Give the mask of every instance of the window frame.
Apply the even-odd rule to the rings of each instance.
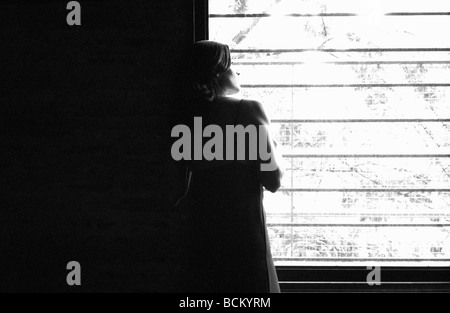
[[[367,282],[367,276],[372,271],[372,267],[346,265],[326,266],[296,266],[276,266],[279,281],[282,292],[373,292],[446,292],[450,291],[450,266],[446,267],[428,267],[397,266],[381,267],[381,285],[369,285]],[[209,9],[208,0],[192,0],[192,16],[193,42],[209,39]]]

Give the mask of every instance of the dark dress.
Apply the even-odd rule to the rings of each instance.
[[[234,162],[218,162],[212,166],[200,167],[191,164],[192,173],[188,200],[189,256],[189,291],[194,292],[279,292],[278,284],[270,250],[263,206],[263,189],[258,178],[259,165]],[[242,105],[241,101],[236,107],[237,113]]]

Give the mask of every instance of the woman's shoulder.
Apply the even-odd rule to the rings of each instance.
[[[246,109],[252,112],[261,114],[264,113],[265,113],[264,110],[262,103],[256,100],[246,99],[242,99],[240,105],[244,106]]]
[[[248,99],[243,99],[231,97],[221,97],[216,99],[216,103],[219,104],[223,104],[228,105],[232,104],[240,106],[244,106],[249,108],[252,109],[258,109],[258,108],[262,109],[262,105],[259,101]]]
[[[219,97],[214,100],[215,103],[220,104],[228,105],[233,104],[237,105],[244,100],[241,99],[232,97],[224,96],[223,97]]]
[[[217,102],[224,112],[231,112],[228,114],[237,114],[240,124],[268,124],[268,119],[263,106],[261,102],[255,100],[249,99],[241,99],[230,97],[224,97],[217,100]]]
[[[247,99],[243,99],[240,104],[242,107],[240,111],[244,113],[243,118],[247,120],[249,123],[254,124],[266,124],[268,123],[268,119],[263,106],[261,102],[254,100]]]

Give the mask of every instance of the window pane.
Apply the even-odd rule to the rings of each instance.
[[[278,17],[252,18],[210,18],[210,35],[217,41],[226,42],[234,49],[315,49],[319,48],[334,49],[367,48],[449,48],[450,36],[437,36],[444,30],[450,29],[450,20],[448,16],[420,16],[420,23],[418,17],[404,16],[378,16],[370,21],[366,16],[346,17]]]
[[[294,13],[303,14],[332,13],[347,13],[366,14],[375,13],[382,14],[390,12],[441,12],[450,11],[450,2],[446,0],[430,0],[426,1],[420,0],[379,0],[375,1],[371,0],[307,0],[308,1],[295,0],[210,0],[210,14],[236,14],[240,13],[249,14],[259,14],[263,13],[274,14],[290,14]]]
[[[356,123],[272,123],[271,129],[277,142],[282,145],[281,152],[287,154],[301,155],[308,154],[345,154],[349,155],[368,154],[382,155],[387,154],[401,155],[410,154],[414,155],[433,154],[450,155],[450,123],[439,123],[393,122],[371,123],[366,122]]]
[[[321,226],[317,227],[304,225],[303,227],[271,227],[270,232],[271,241],[273,249],[272,253],[275,260],[278,264],[307,264],[328,265],[338,263],[354,263],[389,265],[396,265],[408,263],[410,265],[448,265],[449,259],[450,238],[448,234],[450,227],[402,227],[397,225],[384,227],[327,227]]]
[[[378,265],[450,265],[450,37],[443,35],[450,26],[450,0],[418,0],[210,0],[210,39],[228,44],[232,49],[233,67],[240,72],[241,97],[262,101],[272,123],[271,130],[285,158],[287,167],[281,190],[274,194],[266,193],[264,202],[273,253],[277,265],[342,265],[351,264]]]
[[[355,88],[350,87],[336,88],[246,88],[240,93],[244,98],[259,99],[263,104],[271,120],[282,119],[320,120],[353,119],[428,119],[445,118],[450,116],[450,88],[440,87],[377,87]]]
[[[285,188],[308,189],[386,189],[447,189],[450,185],[450,158],[444,157],[442,158],[295,158],[288,162],[287,169],[281,185]]]
[[[450,222],[450,213],[447,209],[450,205],[450,192],[427,192],[417,191],[413,192],[383,191],[356,191],[308,192],[299,192],[281,191],[274,194],[270,193],[265,194],[266,213],[270,215],[270,223],[335,223],[339,224],[382,223],[416,224],[420,223],[427,224],[446,223]]]
[[[275,84],[305,84],[309,85],[334,84],[418,84],[423,83],[446,84],[450,84],[450,61],[449,64],[378,64],[342,65],[318,63],[313,64],[271,65],[235,65],[236,70],[240,73],[240,81],[242,85]]]

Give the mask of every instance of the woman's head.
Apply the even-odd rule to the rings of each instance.
[[[201,96],[211,101],[220,96],[230,95],[239,92],[239,86],[236,80],[234,71],[230,68],[231,64],[231,58],[229,48],[227,45],[211,41],[199,41],[194,44],[192,56],[192,66],[191,70],[193,81],[193,87],[195,92]]]

